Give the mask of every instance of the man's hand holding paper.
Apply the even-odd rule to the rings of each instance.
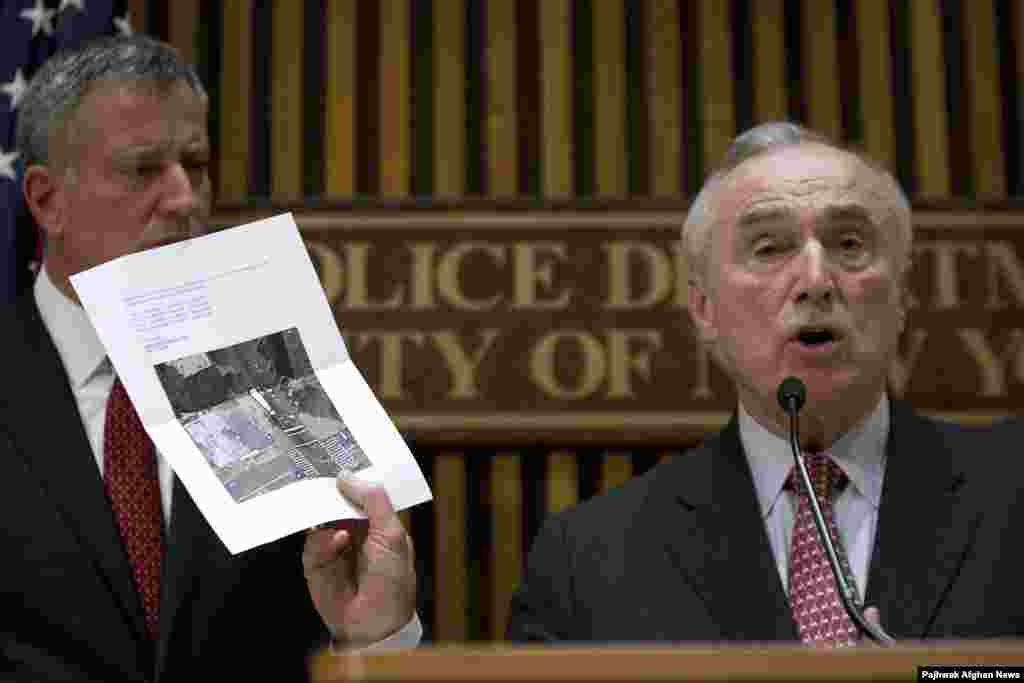
[[[414,616],[416,584],[412,541],[402,526],[384,488],[342,475],[337,480],[338,489],[356,508],[366,514],[367,520],[346,520],[310,531],[306,540],[303,565],[314,604],[332,630],[338,643],[346,647],[360,647],[383,641],[409,623]]]

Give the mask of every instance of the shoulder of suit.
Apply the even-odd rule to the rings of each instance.
[[[568,528],[592,528],[596,525],[603,527],[629,525],[635,515],[653,506],[670,502],[677,496],[679,476],[686,476],[686,471],[705,463],[714,455],[718,435],[714,435],[707,441],[684,451],[673,453],[672,457],[655,465],[642,474],[635,476],[621,485],[607,492],[595,495],[564,511],[555,514],[551,517]]]
[[[1011,482],[1020,487],[1024,487],[1024,477],[1014,476],[1018,473],[1024,474],[1024,417],[1014,416],[998,420],[990,424],[965,430],[976,446],[965,451],[964,459],[975,465],[991,473],[998,479]]]
[[[916,414],[905,403],[894,405],[893,430],[910,430],[917,457],[936,457],[938,448],[950,461],[954,472],[960,480],[1002,487],[1011,486],[1019,489],[1024,488],[1024,477],[1018,477],[1017,473],[1024,474],[1024,458],[1019,456],[1024,450],[1024,418],[1018,417],[1003,419],[990,424],[962,424],[955,421]],[[900,443],[906,443],[907,439],[901,438]]]

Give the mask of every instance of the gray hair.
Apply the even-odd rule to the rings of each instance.
[[[48,165],[53,161],[51,143],[72,121],[86,95],[99,83],[133,83],[146,87],[167,88],[180,81],[187,83],[196,94],[205,99],[206,93],[194,68],[182,62],[176,50],[171,46],[144,36],[134,35],[102,38],[85,44],[78,48],[58,53],[45,62],[32,78],[19,105],[16,129],[16,140],[25,168],[33,164]]]
[[[910,203],[898,183],[889,171],[873,160],[855,151],[842,147],[821,134],[790,122],[772,122],[757,126],[741,134],[733,141],[720,164],[714,169],[689,209],[682,231],[683,248],[689,267],[691,281],[705,278],[710,255],[712,229],[715,221],[714,206],[714,194],[720,184],[730,173],[747,160],[783,148],[806,144],[820,144],[852,155],[887,180],[892,187],[896,203],[895,208],[905,232],[904,267],[909,259],[912,236]]]

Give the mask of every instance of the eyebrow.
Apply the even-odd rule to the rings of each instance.
[[[157,144],[139,144],[123,147],[114,151],[113,156],[114,160],[120,163],[130,163],[154,161],[164,158],[173,146],[167,143],[159,143]],[[206,140],[197,138],[189,141],[182,147],[185,154],[205,154],[209,152],[210,146]]]
[[[846,204],[842,205],[828,207],[825,213],[826,219],[831,221],[844,220],[858,222],[874,223],[871,212],[864,206],[860,204]]]
[[[794,212],[790,209],[783,207],[756,208],[743,212],[737,219],[737,227],[744,230],[752,229],[765,224],[776,223],[793,217]]]
[[[792,218],[794,214],[793,210],[787,207],[769,207],[767,208],[755,208],[743,213],[738,217],[736,225],[741,230],[751,230],[763,225],[777,223]],[[825,222],[848,221],[875,224],[871,213],[867,207],[859,203],[831,205],[825,208],[823,218]]]

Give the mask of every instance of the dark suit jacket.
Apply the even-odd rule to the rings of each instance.
[[[308,595],[301,564],[302,534],[232,557],[211,530],[180,482],[175,485],[163,567],[160,641],[155,649],[147,647],[142,607],[133,586],[130,569],[66,375],[30,295],[0,313],[0,355],[4,360],[4,380],[0,389],[0,679],[97,681],[306,680],[306,657],[328,638]]]
[[[526,576],[511,605],[507,634],[513,640],[614,641],[785,641],[799,638],[771,550],[735,419],[710,441],[612,492],[548,520],[530,552]],[[877,533],[870,564],[866,604],[880,607],[883,626],[897,639],[1005,637],[1024,634],[1024,599],[1020,586],[1024,518],[1019,447],[991,449],[990,434],[970,432],[914,415],[907,407],[893,401],[891,428]]]

